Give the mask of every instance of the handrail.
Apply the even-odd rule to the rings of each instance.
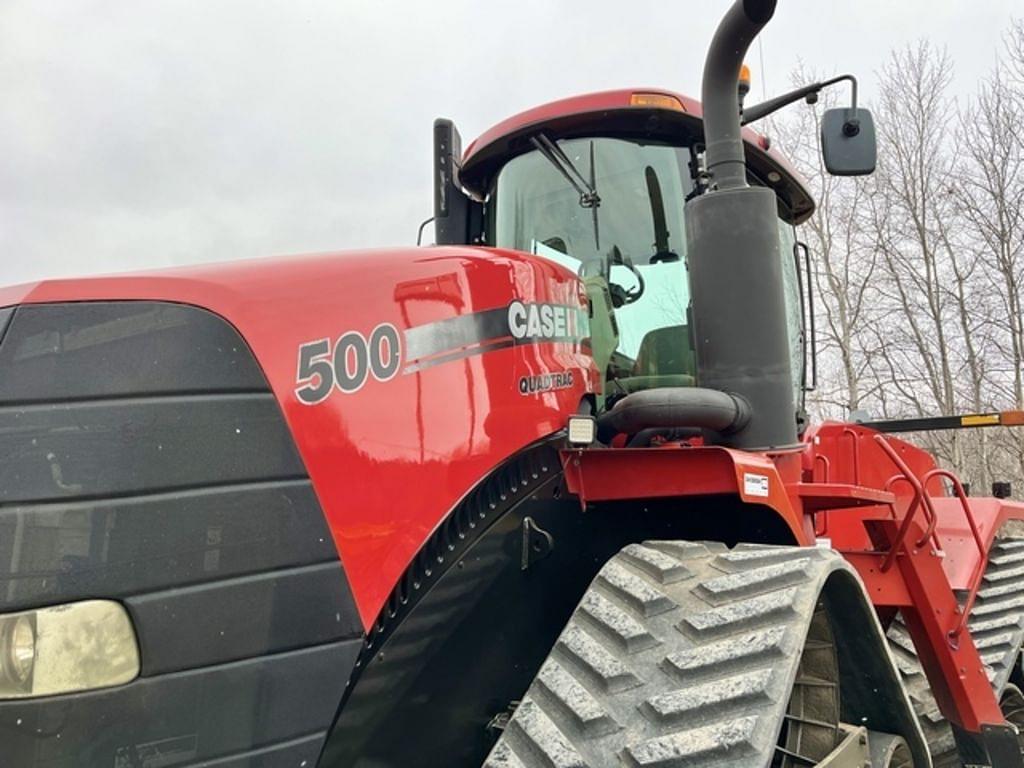
[[[892,492],[892,486],[899,481],[910,483],[906,476],[901,473],[892,476],[887,480],[883,488],[887,491]],[[896,520],[895,505],[891,505],[890,508],[891,516]],[[913,485],[911,483],[911,490],[914,491]]]
[[[922,487],[924,494],[921,500],[923,503],[925,516],[928,522],[926,529],[923,535],[914,545],[922,548],[930,537],[934,548],[938,551],[943,550],[935,530],[937,526],[937,515],[929,497],[927,495],[927,483],[923,483]],[[907,482],[913,489],[913,482],[902,472],[889,478],[884,486],[885,490],[890,491],[893,484],[899,481]]]
[[[814,457],[814,463],[812,466],[812,478],[813,476],[813,467],[820,461],[824,468],[824,474],[822,482],[826,483],[830,482],[831,463],[827,455],[821,454],[816,454]]]
[[[887,572],[894,563],[900,547],[907,535],[911,523],[924,495],[924,489],[916,477],[894,449],[888,443],[883,435],[877,434],[874,439],[902,473],[905,480],[910,484],[914,491],[914,496],[908,508],[903,521],[898,531],[897,536],[880,568],[881,573]]]
[[[841,436],[850,435],[853,439],[853,457],[854,479],[853,485],[860,485],[859,443],[859,435],[855,430],[849,427],[844,427]]]
[[[973,514],[965,491],[959,478],[951,471],[940,468],[934,468],[924,475],[922,480],[925,485],[932,479],[936,477],[942,477],[950,481],[963,509],[973,537],[979,552],[979,558],[971,578],[967,601],[960,612],[956,625],[949,632],[950,639],[955,641],[966,627],[969,616],[979,591],[987,560],[985,546]]]

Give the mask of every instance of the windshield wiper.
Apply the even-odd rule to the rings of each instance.
[[[651,208],[655,240],[655,253],[650,259],[650,263],[654,264],[663,261],[679,261],[679,255],[669,250],[669,242],[670,234],[668,229],[664,202],[659,181],[656,172],[653,167],[648,165],[645,169],[645,176]]]
[[[599,235],[598,214],[597,210],[601,203],[601,199],[596,190],[594,151],[594,142],[590,141],[590,176],[589,181],[582,175],[562,149],[546,135],[542,133],[529,139],[535,148],[554,166],[579,195],[579,205],[583,208],[588,208],[592,210],[595,241],[595,248],[600,249]]]

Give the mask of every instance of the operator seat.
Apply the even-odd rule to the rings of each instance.
[[[654,329],[646,333],[641,342],[633,368],[633,376],[623,381],[631,392],[659,387],[687,387],[695,385],[696,375],[696,365],[688,326],[683,324]]]

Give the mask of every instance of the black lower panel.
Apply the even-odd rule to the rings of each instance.
[[[308,478],[63,503],[0,505],[0,603],[5,612],[38,605],[100,596],[115,598],[264,571],[336,559],[337,553]]]
[[[304,766],[311,768],[315,765],[324,737],[322,732],[264,749],[256,750],[233,756],[186,766],[185,768],[294,768]]]
[[[305,473],[272,393],[210,394],[133,398],[76,403],[0,404],[0,455],[4,460],[0,470],[0,503],[6,504],[100,497],[302,477]]]
[[[322,564],[262,574],[151,594],[125,601],[138,631],[143,676],[199,667],[358,636],[361,630],[354,615],[337,613],[331,607],[344,605],[348,597],[341,565],[335,561]]]
[[[240,758],[238,754],[316,733],[329,727],[337,705],[338,691],[343,688],[362,643],[354,640],[209,668],[142,679],[109,691],[30,701],[0,702],[0,764],[6,768],[138,768],[145,766],[183,766],[232,755],[239,766],[277,766],[272,750],[264,757]]]
[[[0,309],[0,614],[90,599],[118,600],[130,614],[140,650],[140,677],[118,688],[32,699],[0,701],[0,768],[183,768],[204,765],[257,768],[313,764],[342,697],[363,640],[363,628],[328,525],[280,407],[247,343],[225,319],[195,307],[156,302],[81,302]],[[75,637],[64,645],[74,654]]]

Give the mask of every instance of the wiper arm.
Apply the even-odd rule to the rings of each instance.
[[[656,172],[652,166],[645,166],[645,176],[651,208],[654,230],[656,254],[667,253],[669,249],[669,232],[667,228],[667,222],[663,199],[658,178]]]
[[[590,141],[590,177],[589,181],[582,175],[562,149],[545,134],[541,133],[529,139],[535,148],[552,164],[580,196],[579,201],[580,207],[592,209],[595,247],[600,250],[598,215],[597,210],[601,203],[601,199],[596,190],[594,151],[594,142]]]
[[[655,252],[649,259],[650,265],[662,262],[678,262],[680,258],[678,254],[670,250],[669,242],[670,234],[668,229],[663,197],[656,172],[652,166],[645,166],[645,176],[651,208],[655,240],[654,246]]]
[[[530,138],[531,142],[544,157],[551,163],[580,195],[579,205],[584,208],[594,208],[599,207],[601,201],[593,182],[593,145],[591,141],[591,181],[586,180],[562,149],[545,134],[539,134]]]

